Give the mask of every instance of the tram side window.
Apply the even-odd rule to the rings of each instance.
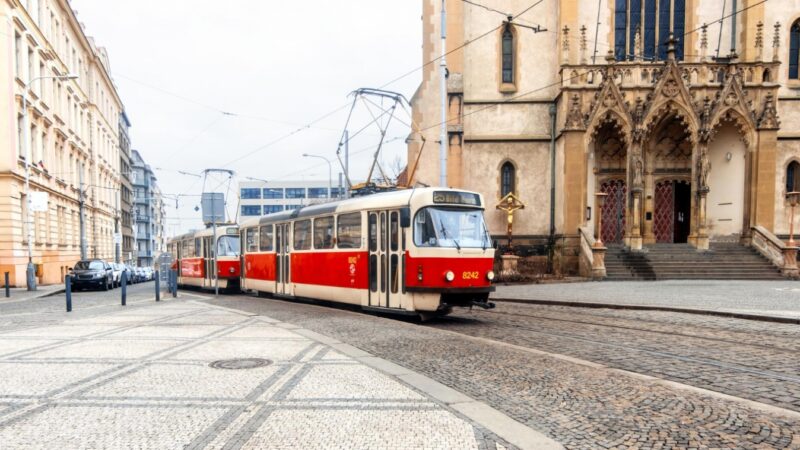
[[[311,248],[311,220],[302,220],[294,223],[293,236],[294,250],[307,250]]]
[[[337,228],[337,248],[354,249],[361,247],[361,213],[351,213],[351,214],[338,215]]]
[[[261,252],[268,252],[273,250],[273,225],[266,225],[260,227],[260,242],[259,247]]]
[[[197,237],[194,241],[194,256],[196,257],[200,257],[201,255],[201,240]]]
[[[314,249],[332,249],[334,246],[334,220],[332,216],[325,217],[314,219]]]
[[[256,228],[248,228],[245,232],[246,249],[248,253],[258,252],[259,245],[257,233],[258,229]]]

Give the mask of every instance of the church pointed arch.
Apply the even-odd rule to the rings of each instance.
[[[596,94],[586,121],[588,133],[586,139],[593,140],[597,132],[604,124],[613,123],[619,130],[622,135],[629,139],[633,126],[633,122],[622,95],[612,76],[607,76],[604,80],[600,90]]]
[[[642,123],[642,129],[648,133],[665,117],[671,115],[679,117],[689,129],[693,141],[700,127],[692,103],[690,92],[684,81],[680,71],[675,61],[668,61],[665,66],[656,84],[646,107]]]
[[[709,112],[709,102],[705,101],[701,117],[704,139],[711,140],[722,121],[731,121],[735,124],[747,145],[752,142],[757,125],[751,107],[746,100],[746,96],[738,76],[730,74],[727,78],[722,90],[718,92]]]

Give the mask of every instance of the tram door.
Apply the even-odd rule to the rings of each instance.
[[[402,261],[401,230],[399,218],[399,210],[370,212],[368,217],[369,237],[369,305],[377,307],[400,308]]]
[[[290,271],[290,249],[289,224],[275,224],[276,274],[276,288],[275,292],[278,294],[285,294],[289,293]]]
[[[215,270],[214,259],[213,237],[203,237],[203,251],[205,279],[203,285],[206,286],[214,286],[214,282],[217,271]]]

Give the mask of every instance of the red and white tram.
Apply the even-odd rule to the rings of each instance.
[[[239,288],[241,271],[239,229],[237,225],[218,225],[214,237],[212,227],[173,238],[168,241],[168,250],[173,256],[172,269],[177,271],[178,286],[192,286],[207,289],[214,289],[217,282],[220,289],[237,292]]]
[[[246,220],[240,224],[243,267],[241,278],[241,289],[280,296],[312,298],[358,305],[365,309],[408,314],[419,314],[424,317],[447,313],[455,306],[493,307],[487,300],[492,288],[494,251],[483,217],[483,198],[477,193],[439,188],[401,190],[306,207]]]

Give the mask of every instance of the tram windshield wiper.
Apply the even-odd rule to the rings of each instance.
[[[447,238],[448,233],[444,225],[443,221],[440,220],[440,229],[443,238]],[[452,239],[458,251],[462,250],[457,240],[453,237]]]

